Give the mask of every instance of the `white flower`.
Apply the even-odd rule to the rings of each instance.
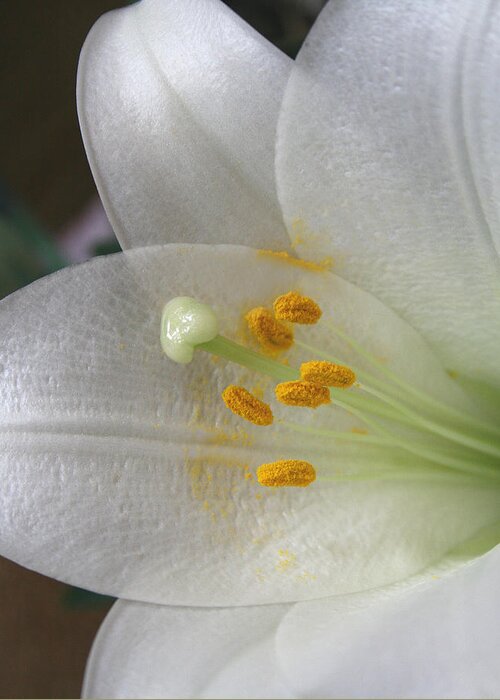
[[[320,16],[294,65],[215,0],[145,0],[103,17],[92,30],[82,53],[78,90],[82,131],[98,188],[122,245],[133,250],[56,274],[7,299],[1,304],[2,368],[0,547],[2,554],[49,575],[121,598],[104,624],[93,651],[85,689],[88,695],[168,697],[493,696],[500,688],[496,658],[498,565],[498,441],[500,306],[498,169],[500,142],[497,134],[500,4],[463,0],[417,3],[406,0],[331,2]],[[185,368],[170,362],[160,350],[159,326],[163,305],[175,296],[193,296],[215,309],[224,336],[239,338],[243,313],[297,287],[324,309],[319,325],[295,331],[298,341],[288,356],[292,366],[323,351],[354,365],[369,388],[345,393],[347,408],[277,409],[280,418],[296,426],[246,427],[225,408],[219,394],[231,382],[255,387],[259,376],[199,352]],[[301,490],[265,490],[248,477],[258,465],[281,457],[310,458],[318,470],[318,482]],[[334,257],[334,274],[295,266],[253,249],[290,250],[290,239],[304,259]],[[376,425],[390,433],[389,445],[361,441],[379,435]],[[328,428],[344,436],[325,440],[313,431]],[[357,438],[351,431],[365,424],[370,435]]]

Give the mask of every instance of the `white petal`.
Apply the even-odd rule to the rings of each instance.
[[[278,294],[297,288],[319,300],[326,322],[297,331],[297,337],[335,352],[347,352],[325,324],[332,313],[343,328],[416,385],[459,406],[464,399],[415,333],[376,299],[329,273],[306,270],[240,246],[173,246],[139,249],[63,271],[9,297],[0,306],[1,362],[0,405],[0,547],[3,554],[43,573],[109,594],[152,602],[194,605],[225,605],[288,601],[369,588],[404,578],[443,556],[450,548],[496,518],[499,492],[490,489],[408,482],[319,483],[307,489],[263,489],[246,475],[262,463],[285,457],[312,460],[324,477],[337,470],[406,464],[411,455],[326,442],[283,428],[248,427],[226,410],[219,393],[230,383],[262,388],[268,401],[272,396],[272,381],[197,353],[190,366],[175,365],[161,353],[159,335],[162,306],[174,296],[190,295],[214,306],[221,321],[221,333],[239,338],[243,313],[256,304],[269,305]],[[297,411],[273,403],[276,417],[346,431],[357,421],[339,408]],[[310,358],[297,348],[290,356],[291,363]]]
[[[500,2],[452,1],[433,2],[355,0],[330,3],[322,13],[299,54],[286,93],[278,131],[277,176],[280,199],[292,237],[300,236],[299,252],[306,257],[333,255],[337,273],[365,288],[399,312],[432,343],[436,351],[451,368],[485,380],[500,383],[498,348],[500,344],[499,186],[500,142],[497,125],[500,114],[500,98],[496,83],[500,64]]]
[[[277,635],[277,646],[285,677],[298,697],[357,698],[497,698],[500,691],[500,668],[498,662],[498,650],[500,645],[498,588],[500,583],[500,547],[453,574],[399,590],[375,592],[371,595],[348,596],[298,604],[285,617]]]
[[[209,609],[164,607],[124,601],[118,601],[99,630],[87,665],[83,697],[94,698],[275,698],[290,697],[290,692],[282,682],[275,658],[275,639],[276,629],[290,606],[270,606]]]
[[[274,146],[279,107],[292,62],[217,0],[147,0],[103,16],[92,29],[82,50],[78,78],[78,106],[83,137],[97,186],[110,220],[123,247],[179,242],[221,242],[249,244],[258,247],[288,247],[288,239],[277,200],[274,176]]]

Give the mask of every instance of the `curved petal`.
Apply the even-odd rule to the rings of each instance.
[[[279,107],[292,62],[217,0],[145,0],[130,7],[104,15],[89,33],[80,58],[77,92],[80,123],[90,165],[107,212],[122,247],[180,242],[239,243],[265,247],[287,248],[288,239],[277,200],[274,176],[274,145]]]
[[[163,607],[125,601],[118,601],[106,618],[95,640],[88,662],[82,696],[89,698],[273,698],[292,697],[279,676],[280,670],[275,659],[275,632],[290,605],[210,609]]]
[[[498,588],[500,583],[500,547],[451,575],[439,577],[409,589],[375,592],[371,595],[348,596],[298,604],[284,618],[276,637],[278,654],[284,678],[298,697],[383,698],[496,698],[500,690],[500,671],[498,663],[498,649],[500,644]]]
[[[288,264],[281,258],[236,246],[171,246],[144,248],[94,261],[46,278],[6,299],[0,306],[1,361],[0,406],[0,546],[3,554],[25,565],[87,588],[150,602],[196,605],[226,605],[306,599],[384,585],[418,571],[497,516],[499,491],[472,485],[403,481],[327,481],[359,469],[419,467],[421,459],[396,449],[360,444],[349,430],[360,422],[338,407],[299,410],[272,403],[278,422],[269,429],[244,424],[226,409],[219,395],[229,383],[260,388],[270,400],[274,383],[256,374],[197,353],[190,366],[175,365],[160,352],[159,330],[162,307],[171,297],[189,295],[213,305],[221,321],[221,333],[239,338],[243,313],[257,304],[269,305],[277,295],[296,288],[320,301],[326,319],[313,328],[298,329],[296,334],[317,347],[353,356],[327,325],[330,316],[376,355],[420,387],[459,406],[463,396],[413,330],[374,298],[333,275]],[[285,457],[312,460],[323,480],[308,489],[262,489],[252,477],[256,466]],[[339,443],[301,432],[309,426],[348,431]],[[291,363],[312,357],[297,346],[289,356]],[[296,423],[292,429],[280,423],[283,419]]]
[[[333,255],[337,273],[365,288],[401,314],[431,342],[436,352],[449,367],[482,380],[500,382],[498,351],[500,340],[500,229],[498,192],[500,152],[497,124],[500,113],[500,99],[496,85],[500,58],[500,3],[447,0],[439,3],[396,0],[385,2],[339,0],[329,4],[322,13],[299,54],[287,88],[278,130],[277,173],[279,196],[292,237],[299,237],[298,251],[307,257]]]

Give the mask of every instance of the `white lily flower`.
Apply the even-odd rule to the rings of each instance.
[[[500,437],[498,428],[500,311],[498,170],[500,142],[495,128],[500,106],[495,81],[500,55],[500,4],[468,0],[414,3],[409,0],[340,0],[328,3],[293,64],[216,0],[147,0],[99,19],[82,52],[78,91],[82,131],[97,185],[125,253],[59,272],[9,297],[0,306],[2,379],[0,552],[26,566],[77,585],[121,597],[101,629],[88,666],[85,695],[123,697],[492,697],[499,692],[497,604]],[[355,369],[360,385],[331,391],[333,404],[313,410],[273,404],[274,425],[255,427],[230,413],[219,396],[228,385],[239,384],[269,397],[283,367],[266,360],[264,378],[253,371],[255,357],[237,350],[247,369],[197,350],[189,365],[168,360],[160,346],[160,322],[165,304],[175,297],[193,297],[214,310],[220,335],[241,342],[243,315],[292,289],[316,300],[324,313],[319,324],[297,328],[288,367],[309,359],[339,360]],[[257,466],[282,458],[313,462],[318,479],[305,489],[264,488],[254,480]],[[305,259],[333,258],[333,272],[257,250],[289,250],[292,243]]]

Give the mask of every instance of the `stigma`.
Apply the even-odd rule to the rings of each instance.
[[[181,364],[186,364],[192,361],[195,348],[201,343],[212,340],[218,335],[218,320],[211,307],[190,297],[176,297],[166,304],[162,312],[160,338],[162,349],[169,358]]]
[[[257,470],[257,479],[260,484],[267,487],[306,487],[316,480],[316,472],[312,464],[306,461],[289,459],[268,463],[260,465]]]

